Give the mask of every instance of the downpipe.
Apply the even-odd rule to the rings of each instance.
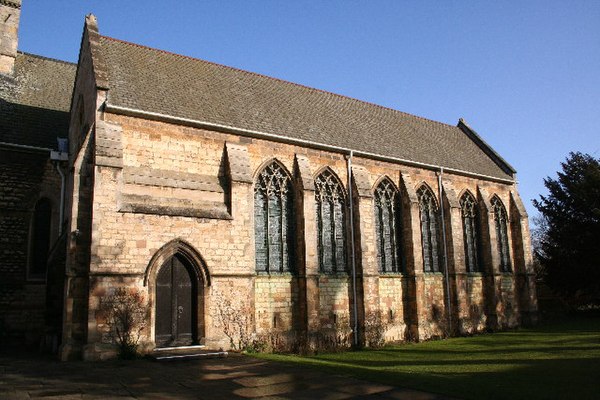
[[[352,167],[353,151],[350,151],[347,160],[347,181],[349,205],[349,216],[351,243],[351,267],[352,279],[353,301],[353,306],[354,324],[353,328],[354,346],[357,347],[359,342],[358,337],[358,314],[357,291],[356,261],[355,244],[355,239],[353,215],[352,179]]]
[[[439,192],[440,212],[442,231],[443,250],[444,266],[444,270],[445,284],[446,288],[445,292],[447,308],[447,313],[449,332],[453,332],[452,321],[452,309],[450,293],[449,271],[448,264],[447,238],[445,221],[445,217],[443,199],[443,193],[442,178],[444,170],[443,168],[440,168],[438,175],[438,188]]]
[[[59,174],[61,178],[61,193],[60,198],[59,219],[58,236],[60,237],[62,235],[64,220],[64,209],[65,195],[66,177],[60,166],[60,162],[57,161],[55,164],[56,169]]]

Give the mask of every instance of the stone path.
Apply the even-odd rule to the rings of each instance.
[[[396,399],[439,400],[448,398],[433,394],[367,382],[343,376],[324,375],[312,369],[261,360],[234,354],[222,359],[164,362],[146,360],[93,362],[60,362],[38,357],[0,356],[0,399],[200,399],[224,399],[247,398],[272,399]]]

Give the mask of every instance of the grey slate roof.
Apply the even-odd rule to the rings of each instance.
[[[15,62],[15,71],[14,76],[0,74],[0,142],[5,142],[38,147],[56,148],[56,137],[68,137],[69,111],[76,68],[75,64],[65,62],[25,53],[18,52]]]
[[[141,46],[101,36],[99,46],[108,76],[108,104],[117,106],[250,130],[299,139],[423,163],[437,165],[503,179],[512,179],[510,175],[458,127],[437,122],[343,96],[208,62]]]

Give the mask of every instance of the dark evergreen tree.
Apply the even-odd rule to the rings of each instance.
[[[562,163],[562,172],[558,171],[558,179],[546,178],[544,182],[550,194],[532,202],[541,213],[545,223],[537,239],[536,253],[543,267],[546,282],[554,290],[576,305],[589,304],[600,304],[600,161],[589,154],[570,153],[566,161]]]

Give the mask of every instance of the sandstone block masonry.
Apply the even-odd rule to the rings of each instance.
[[[0,85],[1,89],[0,205],[0,334],[56,344],[61,334],[61,358],[102,359],[115,356],[115,326],[106,313],[107,303],[128,292],[142,309],[141,350],[199,344],[214,348],[269,348],[297,351],[432,338],[515,326],[535,321],[537,311],[527,215],[518,194],[513,169],[461,120],[453,126],[279,80],[100,36],[95,16],[87,15],[76,71],[75,65],[16,52],[20,0],[0,0]],[[68,127],[69,162],[48,160],[56,136],[64,136]],[[68,171],[65,191],[61,178]]]
[[[536,306],[527,217],[513,178],[514,170],[487,146],[463,121],[453,127],[245,72],[100,37],[95,17],[87,16],[70,114],[69,234],[61,358],[99,359],[114,355],[114,333],[101,308],[118,287],[139,293],[148,312],[140,339],[143,350],[198,343],[214,348],[273,347],[279,350],[300,350],[356,345],[376,345],[388,341],[417,340],[516,326],[535,320]],[[401,160],[404,149],[381,148],[389,156],[375,156],[364,142],[375,125],[390,139],[405,138],[398,146],[412,146],[410,157],[455,165],[455,169]],[[443,154],[428,154],[429,138],[470,159],[464,164]],[[141,73],[148,58],[163,66],[164,79]],[[343,137],[369,151],[356,153],[338,146]],[[322,115],[314,115],[313,102],[327,102]],[[168,75],[179,66],[188,79]],[[337,141],[338,145],[313,143],[314,138]],[[280,102],[289,93],[292,106]],[[128,63],[132,58],[139,62],[133,70]],[[461,165],[480,173],[464,172]]]
[[[21,6],[21,0],[3,0],[0,4],[0,21],[3,21],[0,25],[0,73],[5,74],[12,74],[14,70],[14,65],[17,52],[18,37],[17,33],[19,25]]]
[[[354,246],[348,246],[348,261],[352,260],[351,247],[355,249],[358,290],[354,294],[350,271],[330,276],[319,271],[314,189],[310,183],[323,168],[329,168],[347,183],[347,160],[344,155],[234,135],[104,112],[79,151],[78,159],[90,155],[84,177],[77,174],[70,230],[80,232],[70,247],[68,266],[70,277],[63,354],[64,359],[80,354],[92,360],[112,351],[106,323],[98,309],[104,298],[118,286],[137,288],[145,297],[150,314],[142,339],[145,350],[154,348],[159,327],[157,275],[171,257],[180,257],[190,264],[194,290],[194,340],[212,347],[229,348],[240,339],[237,332],[233,343],[229,334],[234,317],[243,316],[245,334],[256,339],[277,336],[278,343],[306,340],[315,347],[323,343],[349,345],[356,339],[364,343],[374,323],[385,341],[419,340],[456,333],[469,333],[488,328],[511,327],[524,322],[536,309],[529,297],[517,294],[516,287],[524,280],[532,284],[527,245],[515,244],[527,228],[514,186],[448,174],[443,175],[441,204],[445,204],[452,238],[448,238],[448,281],[442,272],[424,272],[418,204],[414,204],[416,188],[425,183],[439,193],[437,172],[354,157],[353,161],[354,223]],[[255,178],[265,165],[276,159],[293,176],[296,226],[294,271],[284,274],[259,274],[255,270],[254,193]],[[468,191],[482,196],[483,208],[492,195],[500,197],[510,211],[511,272],[499,272],[493,215],[484,213],[490,235],[481,243],[488,255],[484,272],[467,273],[464,264],[464,248],[461,215],[451,211],[457,192]],[[383,176],[401,188],[405,271],[389,274],[379,272],[371,192]],[[111,134],[111,161],[105,146],[98,147]],[[82,162],[75,160],[76,171],[82,171]],[[357,186],[364,189],[361,198]]]
[[[46,305],[47,292],[52,290],[54,284],[62,287],[63,276],[46,275],[34,269],[33,250],[34,237],[32,235],[36,205],[39,199],[45,199],[49,202],[51,210],[50,227],[55,228],[59,225],[60,180],[46,154],[33,151],[23,151],[17,152],[12,149],[0,149],[0,235],[0,313],[0,327],[5,345],[19,342],[37,346],[45,334],[56,335],[60,328],[60,321],[50,321],[48,317],[56,313],[60,314],[61,306],[56,311],[56,304]],[[58,235],[56,229],[50,229],[49,243],[55,243]]]

